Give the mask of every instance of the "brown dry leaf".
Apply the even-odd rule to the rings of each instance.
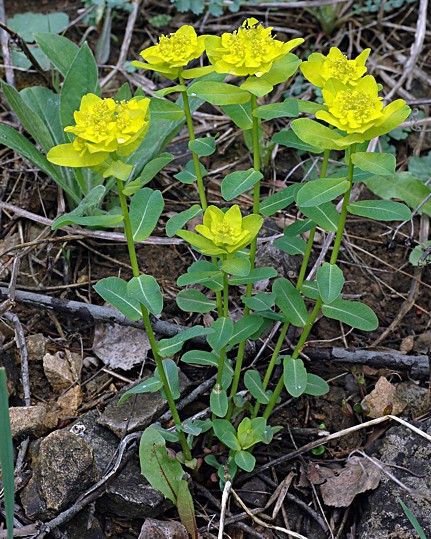
[[[384,377],[380,377],[373,391],[363,399],[361,405],[368,417],[373,418],[381,417],[388,414],[397,415],[401,414],[407,404],[396,393],[396,387],[392,384]]]
[[[412,335],[405,337],[402,341],[400,345],[400,351],[402,354],[406,354],[412,351],[413,350],[414,342],[414,337],[415,336]]]
[[[341,471],[328,478],[325,484],[323,484],[320,488],[324,504],[335,507],[349,507],[356,495],[375,488],[379,485],[381,472],[372,462],[367,459],[359,457],[352,457]]]
[[[97,324],[96,326],[93,344],[93,351],[102,361],[107,366],[113,369],[131,370],[135,365],[142,364],[146,359],[148,350],[151,348],[146,332],[137,328],[124,327],[115,323],[113,324]]]

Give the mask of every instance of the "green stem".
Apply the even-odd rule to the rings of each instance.
[[[349,182],[349,187],[344,196],[342,206],[332,253],[330,260],[330,264],[336,264],[343,236],[345,224],[347,216],[347,208],[349,203],[353,180],[354,166],[351,157],[355,150],[355,145],[352,145],[348,151],[348,173],[347,178]],[[297,359],[299,356],[323,304],[323,300],[319,296],[314,307],[307,320],[300,338],[292,354],[292,359]],[[283,378],[281,378],[276,387],[263,415],[267,419],[268,419],[284,386]],[[325,171],[326,174],[326,166]]]
[[[197,184],[200,200],[201,205],[203,210],[206,210],[207,206],[208,206],[205,191],[202,174],[201,173],[200,163],[198,155],[192,151],[192,157],[194,165],[197,180]],[[190,107],[188,96],[186,91],[181,92],[183,99],[184,106],[184,110],[189,136],[190,141],[195,140],[195,136]],[[179,81],[181,85],[184,85],[184,80],[180,74],[179,76]]]
[[[240,377],[245,351],[246,341],[242,341],[239,345],[232,384],[229,395],[230,399],[228,412],[226,417],[229,421],[233,411],[233,398],[236,394],[239,385]],[[260,172],[261,168],[259,133],[259,118],[253,115],[252,120],[253,161],[253,167],[255,171]],[[254,185],[253,194],[253,213],[259,215],[260,211],[260,180]],[[254,267],[257,246],[257,235],[251,243],[249,256],[251,271]],[[252,112],[258,108],[256,96],[251,93],[251,98]],[[253,284],[249,283],[246,287],[246,297],[251,297]],[[251,310],[246,306],[244,310],[244,316],[248,316]]]
[[[221,348],[219,356],[217,375],[214,387],[215,388],[222,390],[222,378],[225,361],[226,351],[226,346]],[[222,316],[227,317],[229,316],[228,305],[229,297],[228,278],[228,274],[225,272],[223,272],[223,297]],[[216,419],[214,412],[212,415],[212,420]]]
[[[176,425],[179,439],[184,455],[186,461],[192,461],[192,456],[184,432],[179,429],[181,425],[181,421],[163,366],[162,360],[158,352],[157,344],[151,324],[148,308],[141,304],[141,312],[144,325],[151,347],[157,369],[175,425]],[[123,192],[123,182],[117,179],[117,187],[123,216],[124,226],[124,230],[128,248],[129,255],[134,277],[140,277],[140,272],[136,252],[126,197]]]

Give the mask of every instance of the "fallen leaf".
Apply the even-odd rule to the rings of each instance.
[[[323,500],[326,505],[337,507],[349,507],[356,495],[375,488],[379,485],[381,473],[379,468],[367,459],[355,456],[349,459],[345,466],[340,472],[336,472],[333,476],[328,478],[326,482],[320,488]]]
[[[402,413],[406,406],[405,401],[398,396],[396,392],[396,387],[392,384],[384,377],[380,377],[376,384],[374,389],[362,400],[361,405],[367,416],[371,418],[377,418],[388,414],[397,415]]]

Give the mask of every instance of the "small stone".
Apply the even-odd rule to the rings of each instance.
[[[374,389],[364,398],[361,404],[366,415],[371,418],[378,418],[389,414],[396,415],[400,415],[406,407],[406,402],[397,394],[396,387],[392,384],[384,377],[380,377],[376,384]]]
[[[60,417],[63,418],[76,416],[78,408],[80,407],[83,401],[83,393],[81,388],[79,385],[75,385],[69,390],[57,399],[57,405],[59,408]]]
[[[47,414],[45,406],[39,406],[21,407],[13,407],[9,408],[9,412],[12,436],[14,438],[22,438],[30,436],[39,436],[46,432],[46,416]]]
[[[160,392],[140,394],[134,395],[119,406],[118,401],[127,389],[124,389],[118,393],[118,398],[107,406],[99,420],[100,424],[110,429],[119,437],[138,430],[143,430],[159,418],[168,409],[168,405],[166,401],[162,396]],[[180,388],[181,394],[187,390],[190,385],[188,378],[181,371],[179,372]]]
[[[106,539],[106,535],[104,534],[98,521],[94,516],[94,510],[91,506],[86,508],[79,513],[64,526],[64,531],[66,535],[67,539]]]
[[[77,436],[66,430],[61,430],[50,433],[41,443],[32,477],[21,493],[21,500],[27,516],[32,519],[47,519],[52,518],[61,512],[66,507],[74,503],[78,497],[97,481],[99,477],[94,457],[93,450],[81,437]]]
[[[138,539],[188,539],[188,534],[186,528],[181,523],[173,521],[163,521],[147,518],[141,529],[141,532]]]
[[[46,353],[47,344],[51,341],[40,333],[35,334],[27,336],[25,340],[27,348],[28,356],[28,361],[41,361]]]
[[[396,393],[397,397],[406,403],[406,408],[404,411],[405,415],[410,415],[414,418],[418,417],[424,414],[428,411],[430,402],[429,401],[429,390],[426,388],[418,385],[412,381],[405,381],[397,384]]]
[[[257,477],[253,477],[252,479],[244,483],[241,488],[239,492],[243,501],[248,505],[252,505],[254,507],[264,507],[269,499],[269,489],[267,484],[261,479]]]
[[[80,379],[80,375],[82,367],[82,359],[80,354],[67,351],[58,351],[55,355],[47,354],[43,357],[43,366],[45,374],[49,382],[55,391],[61,391],[68,388]]]

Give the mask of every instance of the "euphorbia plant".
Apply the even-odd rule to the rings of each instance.
[[[143,186],[147,180],[128,181],[134,167],[122,160],[140,144],[145,144],[150,106],[143,96],[123,102],[86,95],[75,115],[75,124],[65,129],[75,137],[70,143],[52,149],[47,158],[60,165],[96,168],[103,176],[115,178],[122,213],[117,212],[118,224],[123,223],[134,276],[128,283],[116,277],[101,280],[95,287],[99,294],[132,320],[143,319],[158,371],[123,396],[161,390],[172,412],[176,433],[147,431],[141,445],[141,459],[149,451],[163,460],[167,458],[161,437],[181,443],[182,453],[177,457],[192,468],[195,464],[190,447],[194,437],[210,429],[229,450],[226,464],[233,477],[239,468],[250,471],[254,467],[253,446],[260,442],[269,443],[277,429],[267,423],[284,387],[293,398],[305,394],[320,396],[329,390],[323,378],[308,372],[300,355],[319,313],[364,331],[375,330],[379,321],[368,305],[342,299],[344,276],[337,262],[348,213],[385,220],[404,220],[411,216],[407,206],[389,201],[349,202],[356,167],[363,175],[390,174],[396,165],[393,156],[366,153],[367,141],[396,127],[409,115],[409,109],[401,99],[384,107],[376,80],[366,73],[365,63],[370,51],[366,49],[353,61],[333,47],[327,56],[315,53],[301,67],[304,76],[323,91],[323,105],[291,98],[276,104],[261,104],[275,86],[288,80],[302,62],[290,51],[304,41],[300,38],[283,43],[252,17],[234,32],[216,36],[197,36],[193,28],[187,25],[141,53],[146,63],[136,62],[139,67],[152,70],[178,83],[159,92],[161,102],[154,105],[186,118],[192,161],[175,177],[186,183],[196,183],[201,201],[167,221],[167,235],[183,237],[201,256],[178,280],[177,304],[183,311],[197,313],[216,311],[218,316],[209,328],[198,325],[157,343],[150,324],[150,314],[159,315],[164,301],[155,277],[140,274],[134,243],[146,239],[153,230],[163,210],[162,193]],[[190,104],[197,97],[222,108],[251,141],[253,167],[228,174],[221,182],[221,193],[227,207],[208,205],[203,180],[205,171],[199,159],[215,152],[215,137],[195,138]],[[261,120],[297,116],[303,111],[330,125],[308,118],[294,119],[290,129],[275,134],[274,142],[323,155],[319,180],[290,186],[262,200],[260,185],[262,179],[260,138]],[[211,421],[181,421],[174,401],[180,397],[178,370],[174,357],[188,340],[198,336],[206,338],[207,349],[190,349],[180,357],[183,362],[217,368],[216,382],[210,394]],[[304,218],[288,226],[273,245],[293,256],[304,256],[296,284],[281,276],[273,282],[271,291],[253,292],[254,284],[278,277],[273,267],[255,268],[257,236],[265,218],[295,203]],[[275,319],[283,324],[264,377],[254,368],[243,369],[246,340],[259,338]],[[331,258],[318,269],[315,281],[304,280],[317,228],[336,233]],[[143,472],[163,490],[171,492],[175,504],[185,488],[177,465],[169,487],[162,469],[154,471],[143,465]],[[243,314],[235,323],[231,314],[230,293],[243,286]],[[290,325],[303,329],[290,355],[279,356]],[[327,176],[330,151],[345,152],[340,161],[341,175]],[[251,214],[230,201],[253,189],[253,205]],[[188,63],[201,57],[205,49],[211,65],[189,69]],[[203,222],[192,231],[182,229],[189,221],[203,213]],[[183,107],[164,98],[177,91],[183,96]],[[219,468],[219,478],[224,481],[224,469],[212,454],[206,460]],[[244,385],[252,396],[247,404],[238,393],[239,385]],[[274,366],[282,360],[283,376],[274,384]],[[332,201],[343,196],[341,212],[337,211]],[[221,81],[223,74],[238,77],[229,83]],[[186,79],[199,79],[186,86]],[[309,232],[307,243],[301,236]],[[261,405],[266,409],[259,417]]]

